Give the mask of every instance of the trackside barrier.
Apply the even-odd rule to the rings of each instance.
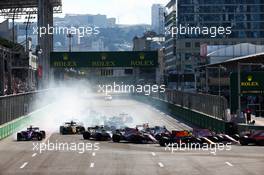
[[[241,132],[245,131],[264,130],[264,126],[260,126],[243,124],[236,124],[228,122],[225,121],[218,118],[201,112],[193,109],[190,109],[186,107],[166,101],[166,100],[155,97],[140,95],[141,96],[134,95],[133,97],[137,100],[150,105],[166,113],[168,113],[175,118],[180,119],[184,121],[194,127],[205,128],[207,128],[217,132],[229,134],[241,133]]]
[[[51,89],[50,90],[46,90],[31,92],[26,93],[22,94],[6,96],[0,96],[0,140],[9,136],[18,130],[24,127],[34,119],[29,115],[28,114],[38,109],[38,106],[45,106],[49,104],[52,100],[51,98],[47,101],[42,101],[41,98],[47,94]],[[34,105],[37,101],[39,105]]]
[[[237,126],[239,133],[247,131],[262,130],[264,130],[264,126],[249,125],[245,124],[238,124]]]
[[[192,125],[195,127],[203,128],[207,128],[213,131],[220,133],[226,133],[228,128],[228,123],[220,119],[211,117],[211,116],[201,113],[197,111],[194,111],[184,107],[170,103],[164,100],[159,99],[154,97],[140,96],[134,96],[135,99],[142,102],[149,104],[150,104],[154,107],[157,108],[162,111],[167,112],[174,117],[181,119],[187,123]]]
[[[42,100],[39,100],[48,93],[49,93],[49,90],[44,90],[40,91],[37,91],[20,94],[14,95],[4,96],[0,96],[0,125],[1,125],[14,120],[22,116],[24,116],[31,112],[32,112],[37,109],[37,106],[33,105],[37,102]],[[39,104],[38,106],[45,105],[49,103],[50,102],[44,102],[43,104]]]
[[[214,117],[222,120],[226,120],[226,112],[228,108],[228,104],[226,99],[223,97],[221,97],[213,95],[197,93],[192,93],[173,90],[166,90],[166,92],[162,93],[153,93],[151,96],[176,104],[182,107],[187,108],[191,110],[199,111],[209,116],[214,116]]]
[[[22,117],[16,119],[12,121],[7,123],[0,126],[0,140],[9,136],[15,132],[22,128],[33,119],[30,118],[32,117],[26,116]]]

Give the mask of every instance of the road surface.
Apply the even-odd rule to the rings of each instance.
[[[21,174],[25,175],[34,174],[44,175],[53,174],[75,174],[81,175],[83,174],[104,175],[165,175],[188,174],[193,175],[197,174],[210,175],[222,175],[235,174],[240,175],[257,174],[262,175],[264,171],[264,147],[232,145],[231,150],[213,152],[209,150],[175,150],[173,153],[166,148],[155,144],[137,144],[105,142],[99,142],[83,140],[81,136],[77,135],[71,135],[63,136],[58,133],[59,126],[56,122],[64,120],[64,118],[56,119],[47,116],[47,121],[43,119],[36,120],[36,124],[46,127],[56,124],[57,129],[43,128],[47,130],[47,138],[41,142],[34,142],[36,144],[61,143],[76,144],[97,145],[99,149],[89,148],[81,155],[80,151],[64,150],[52,150],[41,153],[33,148],[33,142],[19,142],[14,141],[14,135],[0,141],[0,175],[11,174]],[[130,114],[138,125],[146,122],[152,125],[164,125],[170,129],[190,129],[189,126],[172,118],[148,105],[131,100],[123,99],[113,99],[113,101],[106,101],[102,99],[93,100],[87,99],[81,102],[85,103],[84,108],[90,110],[86,117],[90,117],[91,113],[95,113],[99,111],[103,115],[110,116],[125,112]],[[51,106],[38,116],[44,118],[52,112],[54,115],[54,108],[58,111],[58,107]],[[68,109],[59,107],[62,112]],[[83,117],[84,121],[91,120]],[[82,113],[85,110],[81,109]]]

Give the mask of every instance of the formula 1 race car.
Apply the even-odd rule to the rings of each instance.
[[[17,133],[17,141],[30,141],[35,140],[40,141],[46,137],[46,135],[45,131],[41,131],[38,127],[34,127],[30,126],[26,131],[22,131]]]
[[[113,126],[117,128],[118,129],[126,127],[127,125],[128,124],[133,122],[133,118],[127,114],[123,113],[122,113],[118,116],[114,116],[109,118],[104,121],[104,125],[107,126]]]
[[[146,128],[145,131],[150,133],[153,137],[154,136],[157,141],[158,141],[163,137],[170,137],[171,133],[165,126],[153,126],[155,127]]]
[[[81,134],[86,131],[85,130],[85,129],[83,125],[79,123],[72,121],[70,122],[65,122],[64,125],[60,126],[60,134],[64,135],[67,134]]]
[[[177,131],[173,130],[170,135],[164,136],[161,137],[159,141],[160,146],[165,146],[171,144],[188,144],[188,143],[203,144],[204,142],[205,141],[196,138],[192,136],[191,132],[185,130],[179,131]]]
[[[111,140],[112,132],[112,128],[105,126],[97,126],[93,127],[88,127],[87,131],[83,132],[83,139],[87,140],[89,139],[93,139],[97,141],[104,141]]]
[[[207,142],[211,144],[219,143],[228,144],[226,143],[237,144],[238,142],[238,141],[232,137],[228,135],[224,134],[216,134],[208,129],[193,129],[193,134],[195,137]]]
[[[244,146],[245,145],[253,144],[256,145],[264,146],[264,130],[258,130],[260,131],[256,131],[252,133],[249,133],[241,137],[240,138],[239,140],[240,144]]]
[[[126,142],[137,143],[157,143],[157,141],[150,133],[146,132],[143,130],[139,130],[139,128],[137,127],[135,128],[127,128],[116,130],[112,137],[113,142],[128,141]]]

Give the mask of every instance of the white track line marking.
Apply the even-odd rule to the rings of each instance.
[[[160,161],[158,164],[162,169],[164,166]]]
[[[29,162],[25,162],[21,167],[20,165],[20,169],[23,169],[28,163]]]
[[[156,156],[156,153],[154,152],[150,153],[153,155],[151,156]]]
[[[94,152],[93,151],[92,156],[95,156],[97,154]]]
[[[229,162],[225,162],[226,164],[232,167],[233,165]]]
[[[90,168],[93,168],[94,167],[94,163],[91,163],[90,166]]]
[[[211,152],[211,154],[216,155],[216,152]]]
[[[31,155],[33,156],[31,157],[35,157],[37,154],[37,153],[35,153]]]

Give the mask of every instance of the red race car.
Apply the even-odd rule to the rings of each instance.
[[[240,140],[239,139],[241,145],[247,145],[251,144],[264,146],[264,130],[260,130],[249,134],[247,134],[241,137]]]

